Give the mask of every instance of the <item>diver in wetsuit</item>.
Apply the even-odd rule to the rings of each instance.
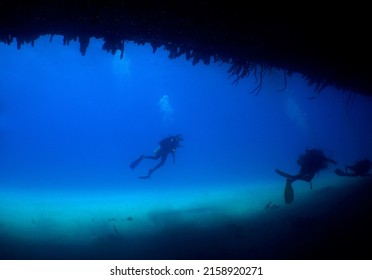
[[[368,176],[372,175],[370,174],[369,173],[372,168],[372,162],[368,159],[358,160],[354,165],[345,166],[345,172],[339,169],[336,169],[335,172],[337,175],[342,176],[354,177],[363,176]]]
[[[149,159],[156,160],[160,158],[160,162],[151,169],[149,170],[147,175],[145,176],[139,176],[139,178],[144,179],[149,179],[153,172],[162,166],[166,161],[169,153],[170,155],[171,153],[172,157],[173,163],[175,163],[175,153],[177,148],[181,147],[180,142],[181,141],[183,141],[183,137],[179,134],[176,135],[167,137],[161,140],[158,147],[154,152],[154,155],[150,156],[141,155],[141,156],[130,164],[130,167],[132,170],[136,168],[140,162],[144,159]]]
[[[312,190],[312,180],[317,173],[321,170],[327,169],[329,163],[337,164],[337,162],[332,159],[325,156],[322,150],[316,149],[306,149],[306,152],[300,156],[297,162],[301,167],[299,173],[296,175],[290,175],[278,169],[275,170],[275,172],[284,177],[287,178],[285,190],[284,194],[286,203],[291,203],[294,199],[294,192],[291,184],[297,180],[302,180],[310,183],[310,187]]]

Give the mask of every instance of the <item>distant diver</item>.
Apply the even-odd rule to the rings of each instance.
[[[275,172],[284,177],[287,178],[284,193],[285,203],[292,203],[294,199],[294,191],[292,185],[296,180],[300,180],[305,181],[310,183],[310,187],[312,190],[312,180],[317,173],[321,170],[327,169],[329,163],[337,164],[337,162],[332,159],[325,156],[322,150],[316,149],[306,149],[306,152],[300,156],[297,162],[301,167],[299,173],[296,175],[290,175],[278,169],[275,169]]]
[[[336,169],[335,172],[337,175],[342,176],[354,177],[365,176],[370,176],[369,172],[371,171],[372,167],[372,162],[368,159],[358,160],[354,165],[347,166],[345,167],[345,171],[343,171],[340,169]]]
[[[139,176],[139,178],[143,179],[147,179],[151,177],[152,173],[163,165],[166,162],[169,152],[172,156],[173,163],[175,163],[175,153],[177,148],[182,147],[179,142],[184,140],[182,136],[179,134],[173,136],[169,136],[163,139],[159,142],[159,145],[154,152],[154,156],[148,156],[142,155],[137,159],[130,164],[130,167],[132,170],[136,168],[140,162],[144,159],[149,159],[156,160],[160,158],[160,162],[147,172],[149,173],[145,176]]]

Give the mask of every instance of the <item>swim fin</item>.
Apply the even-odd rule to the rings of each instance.
[[[144,157],[142,154],[141,156],[130,164],[130,167],[132,170],[135,169]]]
[[[287,180],[284,192],[284,197],[285,203],[289,204],[293,202],[294,200],[294,191],[292,185],[289,180]]]
[[[151,174],[152,176],[153,171],[154,170],[150,169],[147,176],[139,176],[138,178],[142,179],[146,179],[150,178]]]
[[[275,169],[275,172],[280,175],[286,178],[293,178],[294,176],[288,174],[278,169]]]

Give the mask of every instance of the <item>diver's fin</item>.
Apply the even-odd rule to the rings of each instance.
[[[280,175],[286,178],[293,178],[294,176],[288,174],[278,169],[275,169],[275,172]]]
[[[154,169],[150,169],[147,176],[139,176],[138,178],[142,179],[146,179],[150,178],[151,174],[152,176],[153,170]]]
[[[142,154],[141,156],[130,164],[130,168],[133,169],[135,169],[144,157]]]
[[[284,197],[285,203],[289,204],[293,202],[294,200],[294,191],[292,185],[289,180],[287,180],[284,192]]]

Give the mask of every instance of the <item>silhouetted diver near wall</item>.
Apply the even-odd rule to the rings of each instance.
[[[306,149],[305,154],[301,155],[297,161],[297,163],[302,167],[297,175],[290,175],[278,169],[275,170],[275,172],[284,177],[287,178],[286,183],[284,194],[285,202],[288,203],[292,203],[294,199],[294,190],[291,184],[297,180],[302,180],[310,183],[310,187],[312,190],[312,184],[311,182],[314,177],[319,171],[327,168],[329,163],[337,164],[337,162],[332,159],[325,156],[322,150],[316,149]]]
[[[130,164],[130,167],[132,170],[136,168],[140,162],[144,159],[151,159],[156,160],[160,158],[161,159],[159,163],[158,164],[148,171],[148,175],[144,176],[139,176],[139,178],[144,179],[149,179],[153,172],[162,166],[166,162],[169,152],[172,156],[173,163],[175,163],[175,153],[177,148],[181,146],[179,141],[183,141],[183,139],[181,135],[177,134],[177,135],[167,137],[161,140],[158,147],[154,152],[154,156],[148,156],[142,155],[137,159]]]
[[[372,162],[368,159],[358,160],[354,165],[350,165],[345,167],[345,171],[343,171],[340,169],[336,169],[335,172],[337,175],[342,176],[354,177],[363,176],[368,176],[372,175],[370,174],[369,173],[372,168]],[[348,171],[350,170],[351,172]]]

